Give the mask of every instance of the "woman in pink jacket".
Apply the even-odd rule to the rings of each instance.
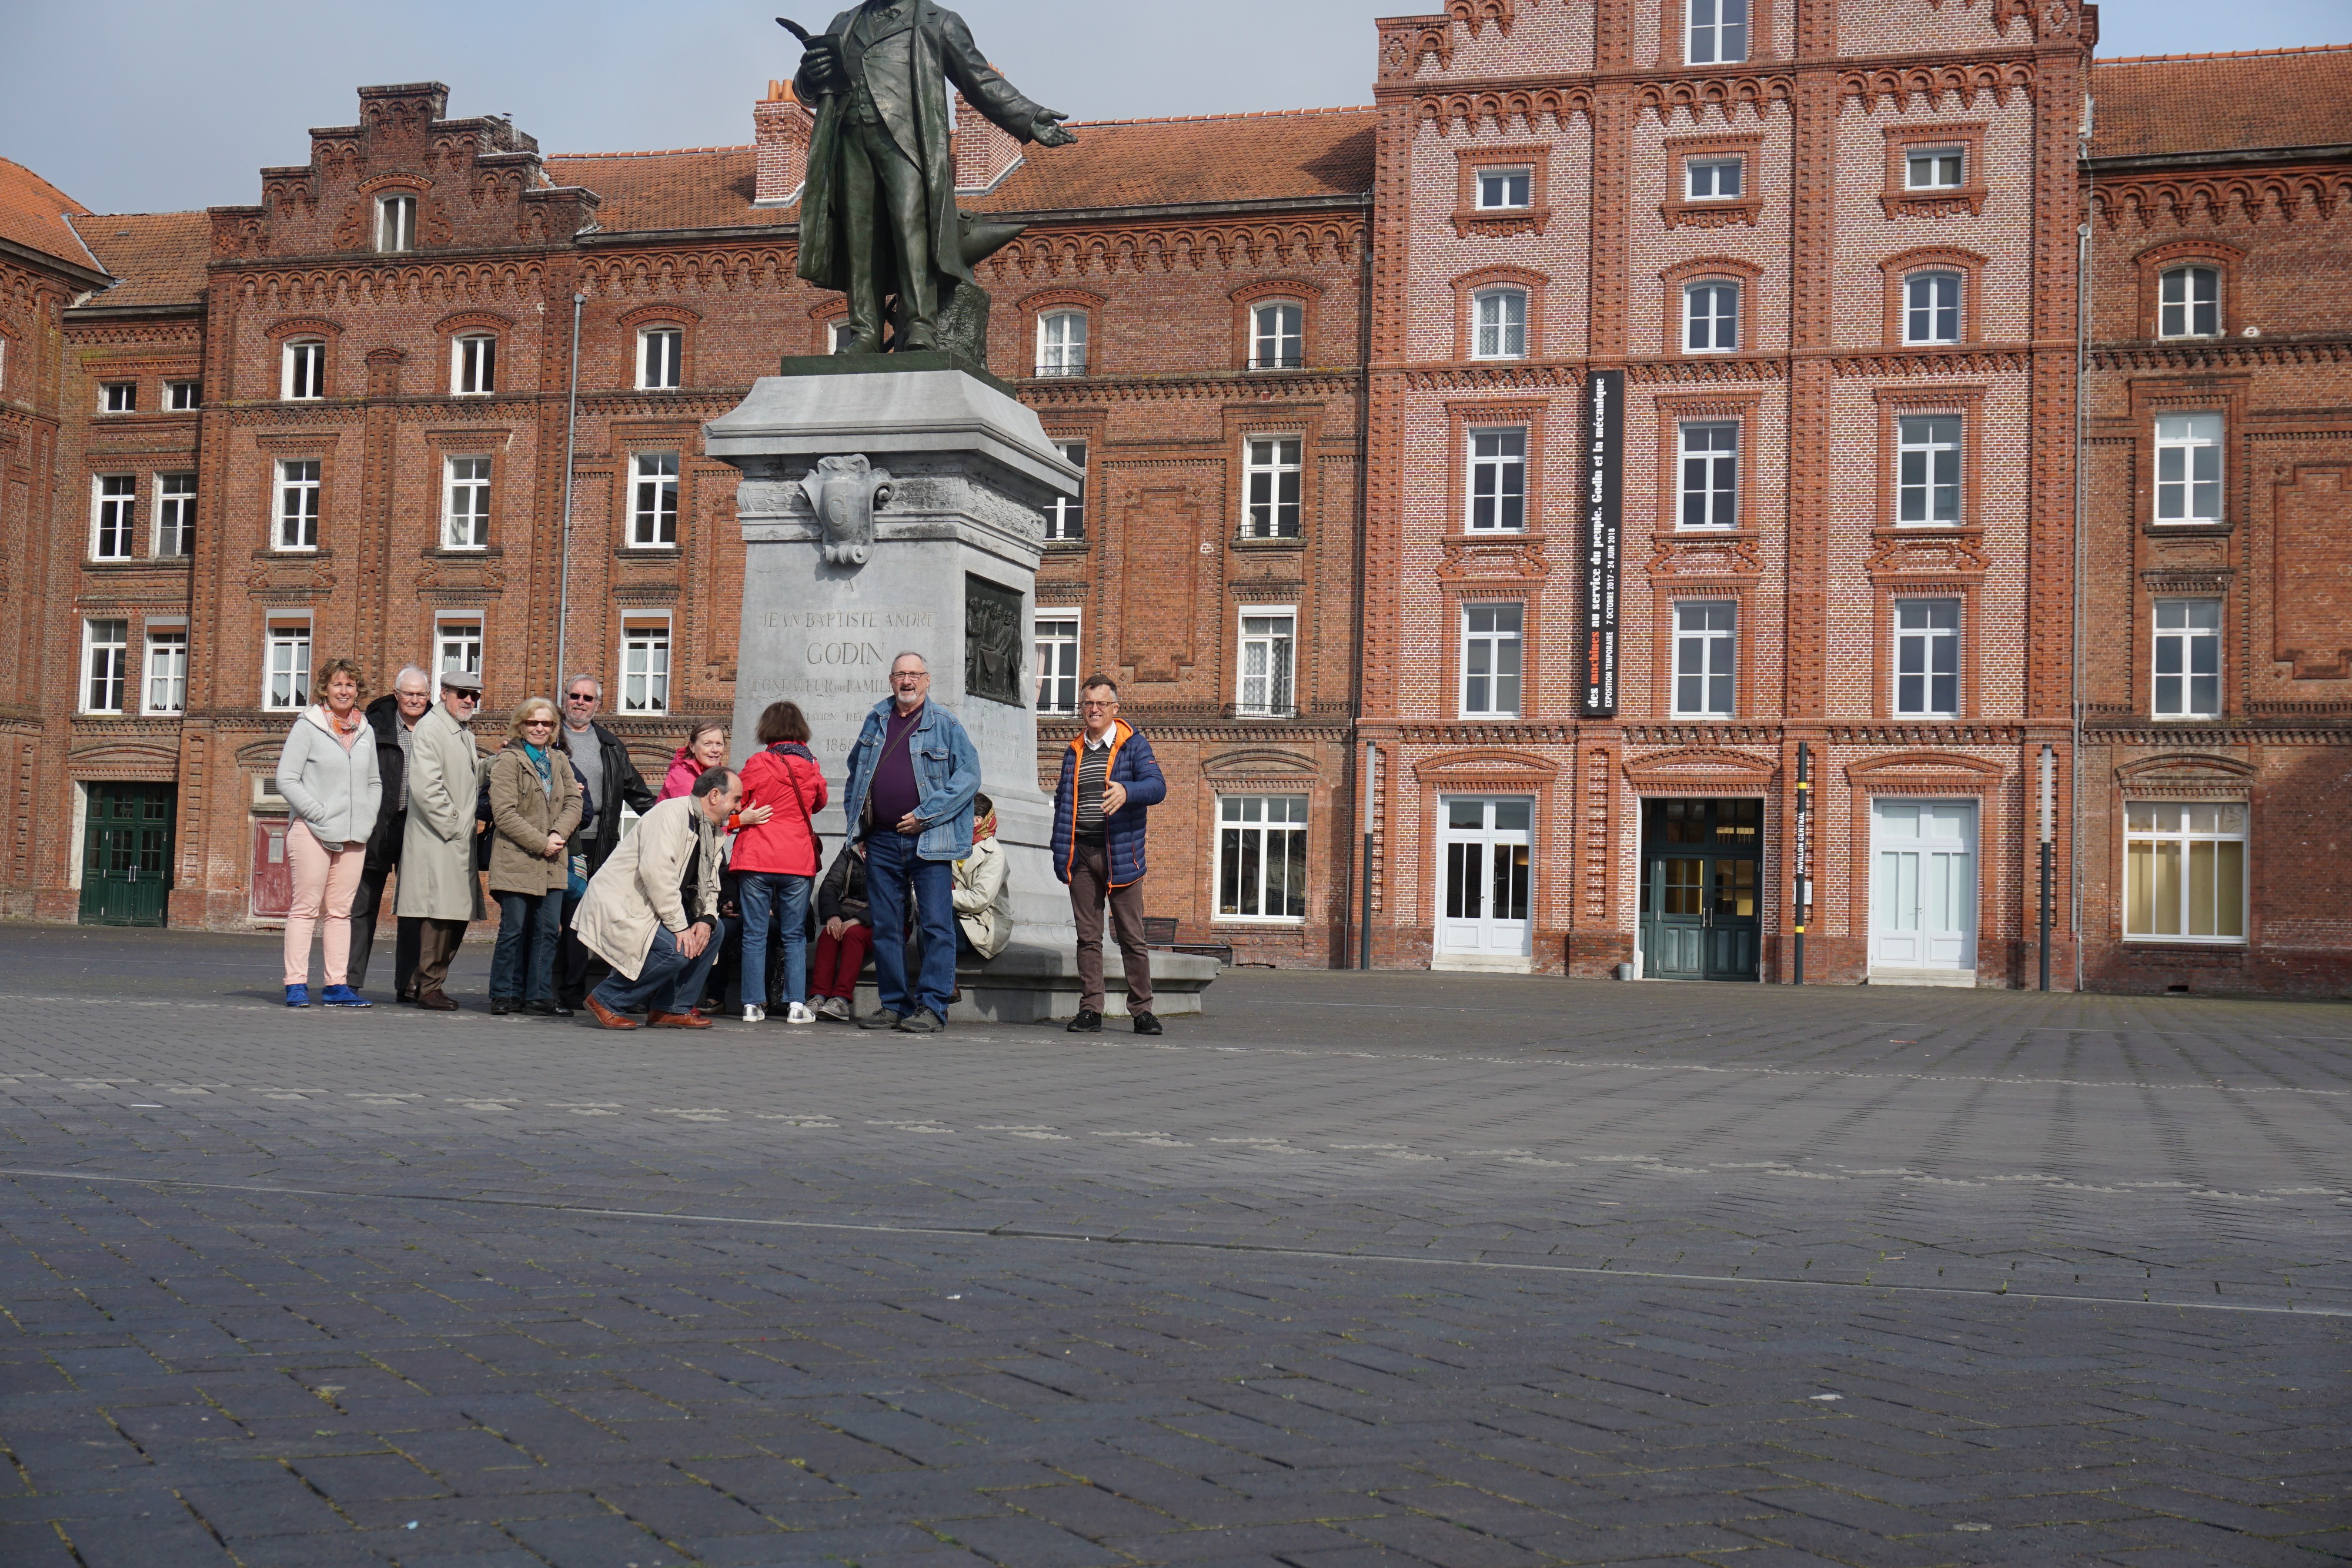
[[[807,922],[810,895],[820,865],[813,816],[828,803],[827,786],[807,743],[811,731],[797,704],[779,700],[763,710],[756,733],[761,747],[740,768],[745,816],[759,806],[772,809],[765,822],[744,828],[736,841],[729,864],[740,875],[739,898],[742,920],[741,993],[745,1023],[766,1019],[767,959],[772,912],[781,934],[785,961],[784,988],[788,1024],[813,1024],[816,1019],[807,1001]]]
[[[688,793],[695,779],[710,767],[725,765],[730,739],[727,725],[711,719],[696,723],[686,742],[674,755],[656,801],[685,796]]]

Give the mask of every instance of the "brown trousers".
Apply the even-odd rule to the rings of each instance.
[[[1149,950],[1144,933],[1144,907],[1140,882],[1112,889],[1104,843],[1081,840],[1076,843],[1069,884],[1076,937],[1076,957],[1082,987],[1081,1009],[1101,1013],[1105,1000],[1103,946],[1104,908],[1106,901],[1123,961],[1129,1013],[1150,1012],[1153,998]]]
[[[442,991],[450,967],[463,940],[469,923],[464,921],[426,918],[420,921],[415,988],[420,995],[429,995]]]

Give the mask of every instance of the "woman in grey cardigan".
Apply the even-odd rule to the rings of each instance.
[[[358,705],[363,685],[358,665],[349,660],[333,660],[318,672],[313,687],[325,700],[303,710],[290,731],[278,761],[275,781],[292,815],[285,842],[293,874],[293,894],[284,936],[286,1004],[292,1009],[310,1006],[309,965],[313,935],[324,918],[324,1005],[345,1007],[372,1005],[347,984],[352,905],[364,863],[365,847],[379,809],[382,788],[375,745]]]

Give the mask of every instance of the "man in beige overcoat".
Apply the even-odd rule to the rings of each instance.
[[[467,726],[480,702],[481,678],[478,674],[445,670],[440,675],[440,701],[416,725],[412,734],[409,786],[410,807],[398,872],[396,915],[422,920],[415,1004],[428,1010],[457,1010],[458,1005],[445,994],[445,980],[470,922],[487,917],[480,882],[474,864],[474,839],[483,768],[476,740]]]
[[[585,998],[592,1016],[606,1030],[640,1028],[627,1014],[639,1005],[648,1009],[647,1024],[655,1028],[707,1029],[710,1020],[695,1009],[704,983],[727,938],[727,922],[719,913],[719,880],[728,856],[727,823],[742,798],[740,778],[729,769],[715,765],[698,776],[688,795],[661,801],[645,815],[597,873],[575,913],[574,926],[583,946],[611,965],[614,972]]]

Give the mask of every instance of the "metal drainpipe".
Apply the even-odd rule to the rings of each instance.
[[[2068,827],[2069,927],[2074,947],[2074,988],[2078,994],[2083,988],[2082,751],[2086,625],[2085,604],[2087,560],[2087,488],[2084,467],[2087,441],[2087,350],[2092,324],[2091,203],[2096,177],[2090,165],[2096,99],[2085,90],[2078,151],[2084,175],[2082,217],[2078,229],[2078,316],[2074,476],[2074,648]]]
[[[573,464],[576,438],[579,343],[584,293],[575,291],[572,297],[573,313],[572,325],[563,492],[563,512],[560,528],[560,571],[557,666],[554,678],[559,689],[569,680],[568,639],[568,597],[570,546],[573,505]]]

